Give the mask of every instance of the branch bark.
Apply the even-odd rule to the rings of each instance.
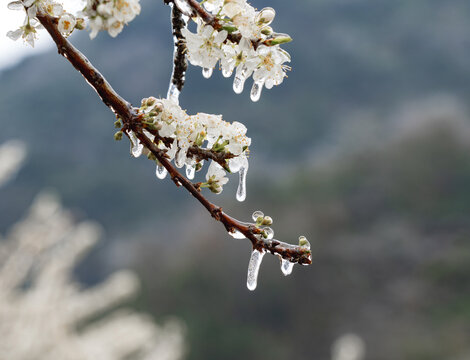
[[[165,156],[165,152],[159,149],[154,142],[143,133],[144,126],[141,122],[137,109],[119,95],[87,58],[66,39],[59,31],[57,25],[57,19],[52,17],[45,13],[39,12],[36,17],[48,32],[55,43],[59,53],[67,59],[85,78],[91,87],[97,92],[104,104],[110,108],[114,114],[122,119],[125,129],[132,130],[143,145],[149,149],[162,165],[166,168],[174,183],[178,186],[182,186],[204,206],[214,219],[222,223],[227,231],[232,232],[238,231],[250,240],[254,249],[267,251],[278,255],[284,259],[301,264],[311,264],[311,253],[308,249],[275,240],[263,239],[261,230],[252,225],[247,225],[231,217],[222,211],[220,207],[212,203],[205,198],[196,186],[182,175],[178,171]]]

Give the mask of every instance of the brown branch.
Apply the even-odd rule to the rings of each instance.
[[[181,92],[184,85],[185,79],[185,74],[187,69],[186,50],[186,44],[185,39],[182,33],[182,29],[186,26],[186,22],[183,18],[182,12],[178,8],[174,3],[172,9],[172,31],[174,39],[174,47],[175,45],[174,53],[173,68],[171,82],[175,85],[177,89]]]
[[[209,201],[202,195],[198,188],[182,175],[177,170],[165,156],[165,152],[157,147],[155,143],[144,134],[144,128],[137,110],[128,102],[118,95],[106,80],[82,53],[73,46],[69,42],[57,29],[57,19],[39,11],[37,18],[48,32],[57,46],[59,53],[63,56],[83,75],[90,85],[97,92],[104,103],[123,121],[125,129],[134,131],[139,140],[158,160],[166,169],[177,186],[182,186],[190,192],[209,212],[213,218],[222,223],[229,232],[239,231],[252,242],[253,248],[268,251],[290,261],[305,264],[311,264],[311,254],[309,249],[273,240],[264,239],[261,235],[262,231],[252,225],[247,225],[225,214],[222,209]]]

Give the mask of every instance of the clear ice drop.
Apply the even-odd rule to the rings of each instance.
[[[281,259],[281,270],[284,275],[287,276],[291,274],[293,269],[294,263],[284,259]]]
[[[250,94],[250,98],[253,102],[257,102],[260,98],[264,83],[264,81],[256,81],[255,83],[254,81]]]
[[[213,68],[203,68],[202,73],[203,77],[207,79],[211,77],[213,72]]]
[[[157,164],[156,169],[156,177],[159,179],[163,179],[165,178],[167,174],[167,170],[163,165],[159,164]]]
[[[232,70],[224,68],[222,70],[222,75],[226,78],[230,77],[232,75],[233,71],[233,68]]]
[[[143,144],[141,144],[137,138],[137,137],[133,131],[129,131],[128,134],[131,142],[130,147],[130,149],[131,155],[137,158],[142,154],[143,148],[144,147]]]
[[[255,221],[256,222],[259,217],[264,218],[264,214],[263,212],[258,210],[258,211],[253,212],[252,217],[253,221]]]
[[[194,179],[195,173],[195,167],[192,165],[188,165],[187,163],[186,168],[186,177],[191,180]]]
[[[233,86],[233,91],[237,94],[238,94],[242,93],[244,86],[244,85],[246,78],[241,75],[242,74],[237,74],[234,79]]]
[[[260,266],[265,253],[257,250],[253,250],[250,259],[248,268],[247,283],[247,288],[251,291],[255,290],[257,286],[257,280]]]
[[[248,162],[247,162],[240,168],[239,173],[239,182],[237,191],[236,195],[236,199],[241,202],[245,200],[246,196],[246,178],[248,167]]]
[[[228,232],[229,235],[236,239],[242,239],[246,238],[245,235],[244,235],[239,231],[237,230],[232,231],[234,232]]]
[[[274,239],[273,238],[274,234],[274,230],[273,229],[269,227],[266,227],[262,230],[264,231],[266,235],[268,240]]]

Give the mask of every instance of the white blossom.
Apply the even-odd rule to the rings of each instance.
[[[72,32],[74,29],[76,24],[76,20],[74,16],[72,14],[66,13],[64,15],[60,17],[58,24],[58,28],[61,33],[65,36],[69,36]]]
[[[227,174],[220,165],[213,161],[212,161],[209,167],[206,175],[207,185],[212,192],[217,193],[221,193],[223,189],[222,187],[228,182],[228,178],[224,176]]]

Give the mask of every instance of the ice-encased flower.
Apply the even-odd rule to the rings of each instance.
[[[61,16],[58,22],[58,28],[61,33],[65,36],[69,36],[72,32],[74,29],[76,24],[76,20],[74,16],[72,14],[66,13],[65,14]]]
[[[188,59],[192,65],[210,69],[214,68],[217,62],[222,57],[221,44],[226,38],[228,33],[226,30],[218,31],[209,25],[202,25],[198,27],[198,33],[194,34],[185,28],[181,30],[186,39],[186,43],[188,51]]]
[[[228,182],[228,178],[224,176],[227,174],[222,167],[218,164],[216,162],[212,161],[208,169],[206,176],[207,183],[210,190],[215,193],[221,193],[223,190],[223,186]]]

